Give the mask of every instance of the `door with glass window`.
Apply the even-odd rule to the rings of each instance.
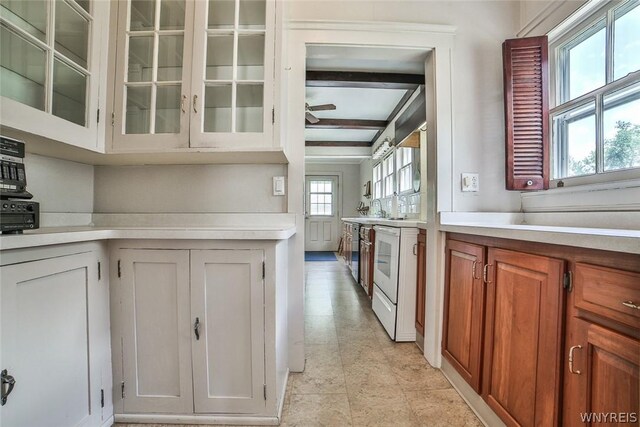
[[[305,246],[305,251],[337,251],[339,242],[340,222],[340,216],[341,208],[338,195],[338,176],[306,176],[306,195]]]

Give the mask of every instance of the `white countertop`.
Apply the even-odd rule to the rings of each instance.
[[[191,227],[92,227],[88,226],[78,227],[54,227],[28,231],[21,235],[0,235],[0,250],[18,249],[23,248],[100,240],[117,239],[170,239],[193,240],[286,240],[295,234],[296,226],[279,225],[281,226],[249,226],[245,227],[231,226]]]
[[[410,227],[415,228],[427,223],[414,219],[408,219],[396,220],[383,218],[369,217],[349,217],[340,219],[345,222],[350,222],[368,225],[384,225],[394,227]]]

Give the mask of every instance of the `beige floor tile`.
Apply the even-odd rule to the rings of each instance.
[[[301,373],[296,373],[292,374],[292,386],[291,391],[292,395],[299,394],[313,394],[346,393],[344,374],[338,347],[334,345],[307,345],[305,349],[306,357],[305,370]]]
[[[314,394],[300,395],[292,394],[288,412],[284,418],[282,425],[289,427],[299,426],[302,427],[325,426],[329,427],[348,426],[352,426],[349,402],[346,393],[341,394]]]
[[[441,372],[440,370],[425,366],[425,364],[413,365],[400,365],[392,366],[392,370],[401,388],[405,391],[417,391],[443,389],[451,388],[451,385]]]
[[[385,356],[376,340],[361,340],[363,341],[347,342],[342,342],[339,347],[343,366],[348,366],[356,364],[377,363],[386,363],[386,359]]]
[[[391,385],[399,385],[392,370],[386,363],[374,363],[366,363],[350,365],[344,367],[344,373],[346,384],[350,387],[363,387],[367,386],[371,387]]]
[[[337,344],[337,338],[336,327],[333,316],[327,315],[307,315],[305,318],[305,345],[326,344]]]
[[[458,394],[454,388],[449,389],[424,391],[420,392],[404,392],[407,399],[417,418],[421,425],[432,427],[461,427],[465,426],[474,427],[481,427],[482,425],[475,415]]]
[[[387,386],[377,387],[349,387],[348,394],[353,423],[354,426],[419,426],[417,420],[402,391],[396,386]]]

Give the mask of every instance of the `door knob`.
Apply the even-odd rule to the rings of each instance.
[[[14,387],[16,382],[13,376],[9,375],[7,369],[1,371],[0,378],[0,406],[4,406],[6,404],[8,396],[10,395]],[[8,389],[4,388],[8,385]]]

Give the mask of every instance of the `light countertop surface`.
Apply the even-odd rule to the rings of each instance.
[[[424,224],[427,224],[423,221],[420,221],[416,219],[405,219],[397,220],[384,218],[370,217],[347,217],[345,218],[341,218],[342,221],[362,224],[369,225],[383,225],[395,227],[419,227]]]

